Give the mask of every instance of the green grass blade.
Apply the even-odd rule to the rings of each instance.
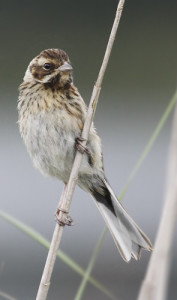
[[[82,297],[86,287],[87,282],[90,277],[90,275],[94,266],[97,255],[104,238],[106,229],[105,228],[101,235],[98,241],[91,258],[86,271],[84,276],[79,287],[75,297],[74,300],[80,300]],[[114,297],[113,297],[112,299],[118,299]]]
[[[2,291],[0,291],[0,296],[4,298],[2,299],[11,300],[17,300],[15,298],[6,293]]]
[[[163,127],[169,115],[174,107],[175,104],[177,100],[177,91],[176,91],[170,101],[166,109],[156,127],[153,133],[147,143],[138,160],[135,166],[132,171],[128,177],[126,182],[119,197],[119,199],[120,201],[123,197],[128,188],[128,187],[135,176],[136,174],[143,162],[153,145]]]
[[[10,215],[0,210],[0,217],[1,217],[5,220],[19,229],[46,248],[49,249],[51,243],[40,234],[36,231],[18,220]],[[70,258],[70,257],[60,250],[58,250],[57,255],[58,257],[72,269],[81,276],[83,277],[85,274],[85,270],[82,268]],[[105,288],[100,282],[93,278],[93,277],[90,276],[86,278],[88,281],[103,293],[109,297],[110,299],[114,300],[115,298],[110,291]]]
[[[147,143],[132,171],[128,177],[126,182],[118,199],[121,201],[130,184],[135,176],[140,167],[148,154],[158,136],[164,125],[174,106],[177,101],[177,91],[176,91],[170,101],[166,109],[156,127],[150,138]],[[92,270],[94,266],[94,263],[99,252],[99,250],[101,246],[107,231],[107,227],[106,226],[98,241],[98,243],[92,255],[86,272],[83,279],[82,280],[80,285],[76,296],[79,297],[74,299],[76,300],[81,300],[82,296],[88,280],[88,275],[90,275]]]

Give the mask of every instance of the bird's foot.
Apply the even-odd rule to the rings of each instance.
[[[86,140],[80,137],[76,138],[75,142],[77,143],[75,145],[77,150],[82,154],[84,154],[85,151],[87,154],[90,154],[90,152],[87,147],[82,145],[82,142],[85,141],[86,141]]]
[[[56,219],[56,222],[61,226],[66,226],[64,225],[70,226],[74,225],[73,219],[68,215],[69,212],[61,208],[58,208],[55,215]],[[64,213],[60,216],[60,212]]]

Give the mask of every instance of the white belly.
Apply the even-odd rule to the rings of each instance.
[[[34,166],[38,169],[45,175],[49,175],[57,177],[62,181],[67,182],[72,166],[75,153],[75,140],[79,133],[74,130],[68,129],[68,122],[66,125],[66,120],[61,118],[60,122],[57,116],[53,113],[49,113],[47,117],[43,117],[42,112],[39,118],[39,115],[35,116],[29,116],[28,120],[25,124],[26,128],[26,132],[23,136],[27,149],[33,161]]]

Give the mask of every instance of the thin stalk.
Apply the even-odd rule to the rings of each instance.
[[[47,249],[51,248],[50,247],[50,242],[39,233],[35,230],[8,214],[1,210],[0,211],[0,217],[20,230]],[[78,274],[83,277],[85,273],[85,270],[81,267],[67,255],[62,251],[58,249],[57,253],[57,257],[61,259],[61,261],[62,261],[74,271]],[[115,296],[98,281],[93,277],[89,276],[88,279],[89,282],[98,289],[104,294],[108,296],[110,299],[114,300]]]
[[[172,132],[169,155],[168,164],[167,180],[166,187],[165,200],[161,218],[153,252],[149,263],[145,278],[142,284],[139,295],[138,300],[162,300],[166,299],[166,293],[169,270],[169,266],[170,262],[172,245],[173,238],[177,215],[177,150],[177,105],[176,105],[173,123],[172,128]]]
[[[117,9],[116,14],[111,32],[103,61],[96,83],[93,90],[85,122],[82,134],[81,136],[83,139],[82,145],[85,146],[87,141],[90,129],[96,108],[103,78],[104,76],[109,59],[116,34],[122,12],[125,0],[120,0]],[[39,287],[37,295],[36,300],[46,300],[50,284],[50,281],[58,249],[62,235],[64,226],[56,224],[53,235],[50,248],[48,254],[41,281]],[[60,213],[59,217],[64,217],[63,210],[69,211],[70,206],[72,197],[75,187],[77,181],[78,173],[82,158],[82,154],[77,151],[75,159],[73,165],[69,180],[63,193],[59,203],[58,208],[61,208],[62,210]]]

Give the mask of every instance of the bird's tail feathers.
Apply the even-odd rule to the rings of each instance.
[[[112,235],[116,245],[122,257],[126,262],[130,261],[132,256],[136,260],[140,258],[141,249],[143,248],[147,250],[152,250],[152,246],[150,241],[141,229],[137,225],[125,210],[116,197],[110,186],[105,179],[103,182],[103,193],[99,193],[96,189],[92,190],[91,193],[95,200],[97,206],[104,219],[106,224],[110,231]]]

